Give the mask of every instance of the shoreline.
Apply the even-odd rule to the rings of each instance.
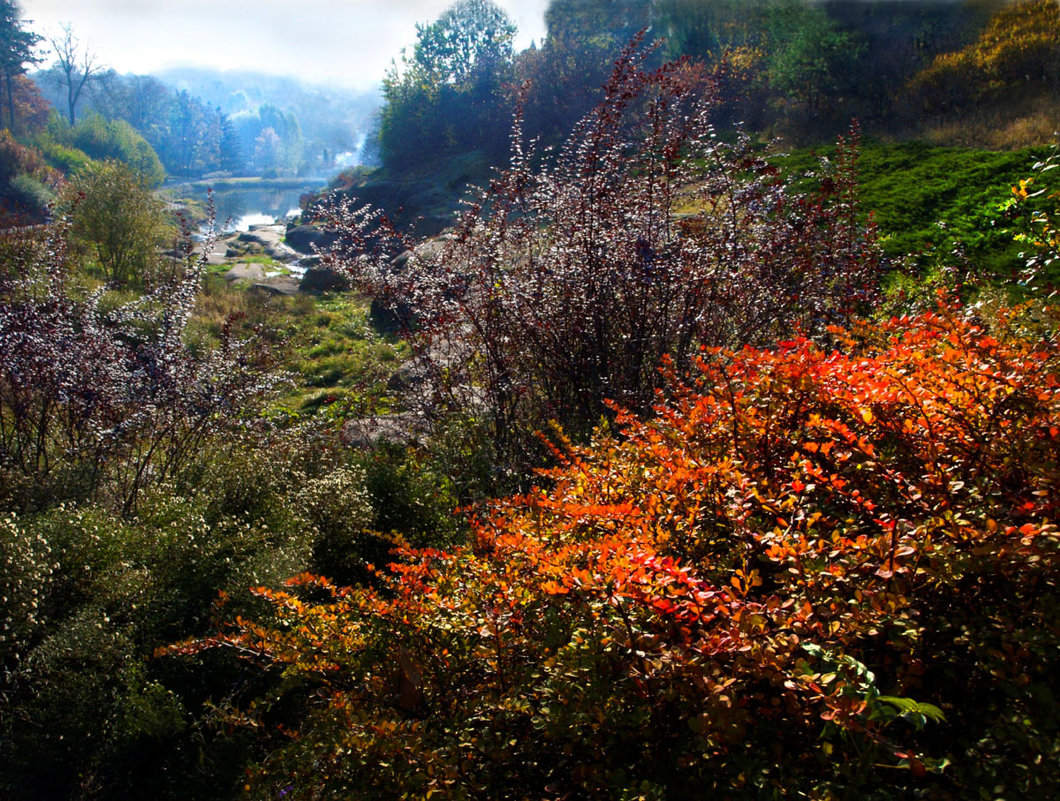
[[[158,191],[163,192],[184,189],[189,189],[201,191],[211,189],[217,190],[234,189],[297,189],[317,184],[323,187],[327,185],[330,179],[325,177],[286,177],[268,178],[251,176],[249,177],[233,177],[199,178],[191,180],[163,184]]]

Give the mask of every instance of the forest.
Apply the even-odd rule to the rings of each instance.
[[[330,94],[291,80],[205,74],[121,75],[93,63],[71,29],[45,47],[14,0],[0,1],[0,798],[21,799],[880,799],[1054,799],[1060,786],[1060,484],[1060,5],[1048,0],[550,0],[545,39],[516,51],[514,23],[492,0],[457,0],[394,56],[359,166],[340,170],[377,100]],[[223,230],[207,208],[191,216],[158,194],[165,180],[331,173],[328,190],[306,197],[282,244]],[[281,272],[291,291],[239,276]],[[276,253],[300,251],[301,280]]]

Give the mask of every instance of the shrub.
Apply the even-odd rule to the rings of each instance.
[[[170,232],[166,220],[164,204],[156,197],[135,171],[118,162],[107,161],[90,166],[67,186],[63,199],[63,212],[70,217],[72,236],[92,248],[106,280],[115,284],[149,285],[157,270],[160,250]]]
[[[179,279],[106,312],[101,292],[79,300],[68,287],[69,269],[65,227],[57,224],[50,232],[48,244],[20,274],[0,288],[4,303],[0,305],[0,498],[16,507],[33,508],[68,498],[98,497],[131,512],[141,488],[175,477],[210,434],[227,428],[233,431],[274,382],[262,370],[264,356],[251,345],[226,337],[218,349],[196,353],[183,341],[203,270],[203,259],[189,263]]]
[[[4,593],[0,600],[0,686],[0,698],[6,697],[12,674],[17,671],[26,654],[28,643],[40,620],[41,608],[57,566],[49,542],[37,531],[23,529],[17,516],[8,514],[0,520],[0,586],[4,586]]]
[[[253,585],[279,586],[289,577],[311,568],[333,576],[337,567],[352,565],[358,578],[366,575],[363,560],[386,552],[365,533],[372,520],[363,470],[354,465],[342,466],[327,439],[298,430],[277,434],[236,437],[229,430],[208,440],[194,466],[174,482],[157,482],[141,490],[134,515],[123,515],[90,503],[64,504],[37,514],[0,515],[0,701],[5,711],[0,723],[0,796],[6,799],[147,797],[182,798],[233,798],[252,739],[243,733],[210,732],[207,722],[218,713],[211,701],[225,695],[242,674],[259,692],[271,685],[271,677],[249,677],[234,655],[220,654],[194,667],[150,659],[154,649],[179,637],[209,632],[218,589],[225,591],[228,609],[256,615],[263,605],[247,591]]]
[[[232,618],[217,635],[170,649],[185,654],[222,646],[283,673],[307,706],[297,734],[269,757],[255,779],[253,797],[328,798],[442,795],[455,798],[592,797],[984,797],[1001,792],[1024,798],[1048,798],[1060,777],[1056,700],[1049,686],[1057,670],[1060,534],[1056,528],[1060,387],[1057,342],[1023,340],[1018,313],[1004,313],[992,332],[946,304],[933,313],[836,332],[837,350],[825,351],[803,337],[770,349],[707,352],[690,384],[669,378],[672,397],[651,421],[620,414],[621,436],[556,450],[562,465],[546,473],[554,487],[495,503],[475,525],[473,545],[449,551],[405,549],[380,577],[381,589],[344,589],[305,575],[284,590],[255,589],[275,613],[260,623]],[[244,712],[259,725],[274,715],[282,693]]]
[[[618,61],[600,106],[580,123],[553,163],[538,168],[522,146],[520,122],[514,127],[512,164],[468,210],[452,235],[395,263],[394,258],[409,244],[368,209],[343,201],[332,208],[331,223],[342,235],[332,260],[405,320],[431,393],[429,411],[434,415],[455,409],[469,417],[487,416],[501,460],[525,460],[532,432],[556,417],[576,433],[586,433],[606,413],[605,397],[642,410],[649,406],[660,381],[657,368],[664,353],[686,365],[700,343],[768,343],[801,328],[817,336],[871,299],[880,264],[872,233],[858,218],[850,168],[856,148],[847,143],[821,197],[789,192],[753,154],[745,137],[725,145],[708,124],[712,103],[697,70],[676,63],[650,72],[643,67],[645,53],[632,46]]]
[[[9,194],[14,203],[29,210],[39,218],[46,216],[49,206],[55,201],[55,193],[37,178],[24,174],[16,177],[9,182]]]
[[[42,155],[49,165],[69,176],[73,176],[86,169],[91,162],[90,157],[82,151],[74,147],[62,145],[45,132],[37,137],[35,143]]]
[[[20,143],[6,129],[0,132],[0,213],[22,224],[27,220],[37,221],[45,216],[48,204],[54,199],[53,191],[61,179],[54,170],[48,167],[37,151]],[[7,226],[13,222],[8,219]]]
[[[139,176],[144,185],[154,188],[160,185],[165,178],[165,170],[151,145],[127,122],[121,119],[107,120],[97,113],[89,112],[74,126],[68,126],[62,118],[57,116],[49,120],[48,133],[52,138],[97,160],[114,160],[122,163]]]
[[[182,497],[176,485],[157,486],[143,492],[135,518],[127,519],[90,506],[62,506],[39,515],[5,519],[0,526],[0,579],[4,580],[3,621],[8,627],[1,649],[0,695],[6,707],[0,733],[6,746],[0,754],[0,791],[5,798],[140,797],[146,793],[169,797],[232,796],[198,789],[197,782],[224,781],[241,763],[206,766],[234,744],[222,737],[209,754],[200,753],[198,726],[211,712],[202,706],[202,696],[215,690],[224,693],[232,680],[232,658],[209,663],[216,674],[204,676],[163,669],[149,658],[154,648],[182,634],[205,631],[218,587],[228,589],[231,603],[245,612],[258,608],[245,588],[260,581],[274,585],[309,566],[316,532],[310,521],[295,512],[299,485],[281,483],[285,460],[227,445],[224,461],[211,465],[194,497]],[[224,472],[239,467],[258,471],[239,477]],[[317,509],[343,499],[317,499]],[[191,756],[198,752],[202,761],[196,766]],[[149,754],[155,762],[141,764]]]
[[[1029,248],[1019,255],[1026,260],[1021,278],[1024,285],[1044,293],[1053,292],[1060,276],[1060,180],[1055,170],[1060,169],[1060,146],[1056,146],[1046,158],[1034,164],[1033,174],[1012,187],[1013,196],[1008,209],[1018,213],[1018,222],[1016,240]]]

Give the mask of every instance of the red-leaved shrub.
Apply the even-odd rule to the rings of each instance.
[[[705,351],[691,383],[669,377],[671,397],[651,420],[620,414],[621,436],[555,449],[562,466],[547,472],[551,486],[493,504],[475,524],[473,544],[450,552],[402,550],[374,588],[339,588],[309,575],[292,580],[290,590],[257,589],[274,614],[260,623],[236,618],[213,637],[173,647],[182,653],[224,646],[286,676],[290,693],[247,709],[244,718],[269,731],[279,722],[296,731],[264,764],[256,780],[261,797],[311,798],[470,797],[967,798],[1004,790],[1016,798],[1047,798],[1060,779],[1056,702],[1051,686],[1058,669],[1060,363],[1056,342],[1024,339],[1015,313],[988,330],[945,303],[934,313],[835,332],[836,351],[799,337],[773,348]]]

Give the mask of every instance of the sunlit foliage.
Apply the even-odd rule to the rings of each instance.
[[[1017,240],[1028,248],[1022,254],[1026,260],[1022,282],[1039,290],[1053,291],[1060,276],[1060,172],[1060,147],[1056,147],[1049,156],[1034,165],[1032,175],[1012,187],[1011,207],[1019,212],[1023,228],[1017,232]]]
[[[160,248],[175,234],[168,222],[164,203],[154,195],[144,176],[121,162],[105,161],[93,163],[67,185],[62,193],[60,207],[70,217],[72,238],[89,249],[107,281],[123,286],[148,286],[159,272]]]
[[[699,344],[766,344],[799,330],[822,337],[828,324],[842,322],[871,302],[882,267],[872,228],[864,223],[854,196],[856,141],[843,142],[818,194],[797,193],[782,183],[744,136],[727,143],[712,127],[713,94],[701,71],[684,63],[649,69],[645,61],[652,53],[634,45],[617,61],[600,105],[578,125],[552,162],[541,167],[515,124],[511,165],[468,207],[451,236],[395,260],[410,244],[369,209],[345,201],[334,206],[329,223],[341,235],[331,257],[364,290],[402,317],[431,392],[429,413],[438,416],[454,411],[487,419],[502,460],[524,451],[535,430],[558,418],[575,433],[587,433],[606,412],[607,397],[640,410],[650,406],[664,353],[684,367]]]
[[[938,56],[932,64],[912,80],[909,89],[931,110],[938,111],[963,106],[1027,87],[1040,91],[1056,91],[1060,84],[1060,11],[1053,0],[1020,0],[998,11],[976,42],[958,51]]]
[[[175,279],[158,282],[150,292],[132,297],[100,290],[86,297],[76,286],[65,223],[55,223],[42,243],[26,255],[18,273],[0,283],[0,498],[10,509],[50,506],[62,499],[97,498],[129,513],[142,489],[173,478],[211,434],[239,426],[240,416],[250,410],[275,381],[261,370],[263,354],[252,346],[227,335],[219,348],[204,353],[190,348],[184,337],[195,305],[205,261],[202,257],[177,261]]]
[[[253,786],[260,797],[330,798],[415,796],[486,797],[845,797],[872,791],[875,797],[977,797],[981,791],[1045,799],[1059,776],[1055,701],[1048,686],[1057,669],[1058,483],[1060,428],[1060,360],[1055,341],[1023,338],[1021,312],[1006,312],[991,330],[945,301],[934,313],[835,332],[840,349],[828,352],[801,338],[769,350],[705,351],[691,384],[670,377],[669,398],[650,421],[623,414],[620,434],[578,449],[559,443],[550,487],[496,503],[476,522],[473,545],[452,552],[400,550],[375,589],[344,589],[308,575],[292,580],[287,591],[256,589],[274,611],[260,623],[236,617],[215,636],[173,648],[187,654],[222,646],[282,673],[307,706],[288,743],[264,764]],[[258,702],[235,717],[267,731],[284,722],[282,694]]]
[[[503,143],[508,118],[504,87],[512,78],[514,26],[506,13],[490,0],[458,0],[430,25],[417,25],[417,43],[388,73],[383,83],[384,106],[379,123],[379,141],[384,165],[400,170],[469,150],[485,148],[492,152]]]

